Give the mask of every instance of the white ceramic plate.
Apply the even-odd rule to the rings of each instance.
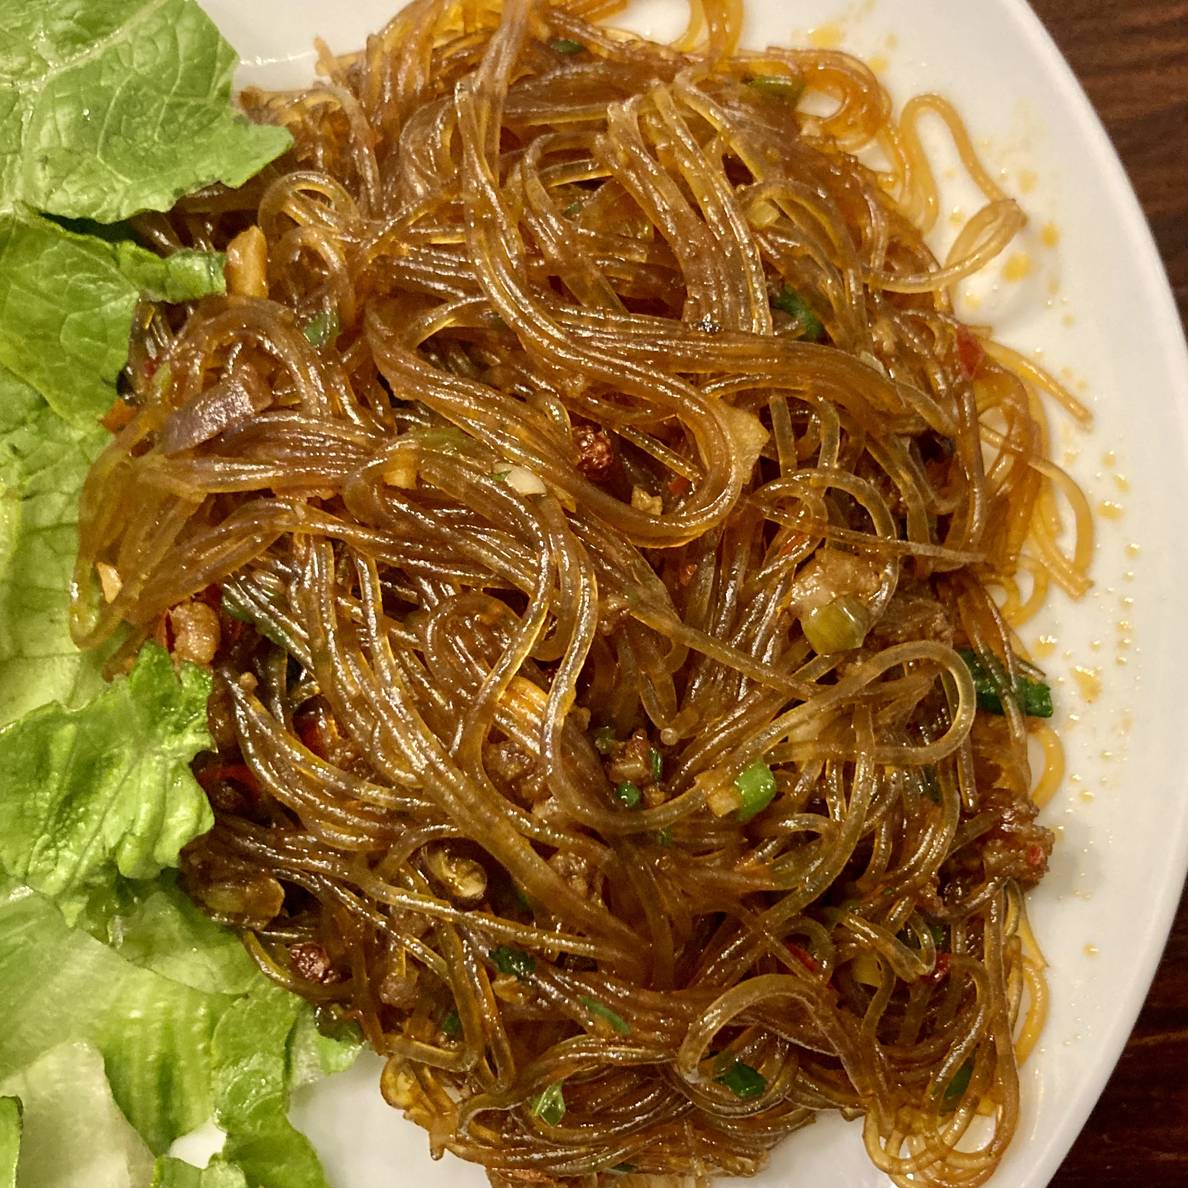
[[[1088,435],[1054,413],[1054,455],[1084,484],[1100,514],[1094,591],[1078,606],[1056,598],[1030,636],[1055,680],[1069,764],[1065,786],[1044,815],[1060,835],[1050,877],[1032,899],[1036,930],[1051,964],[1052,1011],[1042,1042],[1023,1074],[1025,1110],[1020,1131],[994,1185],[1040,1188],[1052,1177],[1093,1107],[1134,1022],[1164,944],[1188,864],[1188,786],[1182,741],[1188,736],[1188,608],[1182,587],[1180,526],[1188,498],[1188,362],[1178,316],[1145,221],[1109,141],[1064,61],[1022,0],[748,0],[747,44],[838,44],[867,58],[901,101],[922,90],[936,90],[957,101],[986,160],[1033,216],[1030,227],[980,287],[967,317],[994,322],[1000,336],[1064,378],[1094,410],[1098,423]],[[454,1159],[430,1162],[423,1133],[386,1107],[376,1090],[377,1061],[364,1059],[355,1070],[316,1087],[297,1104],[293,1115],[321,1150],[334,1188],[480,1188],[486,1176]],[[312,73],[312,38],[320,33],[336,51],[352,50],[389,17],[401,0],[202,0],[244,59],[242,81],[267,86],[297,85]],[[756,1184],[762,1188],[859,1188],[887,1184],[867,1163],[856,1127],[828,1117],[784,1145]],[[631,10],[630,25],[661,38],[683,29],[685,0],[643,0]]]

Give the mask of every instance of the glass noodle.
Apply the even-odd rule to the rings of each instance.
[[[1003,251],[1025,219],[982,166],[954,109],[929,95],[896,112],[866,65],[835,51],[739,50],[742,0],[694,0],[688,34],[664,47],[607,27],[613,0],[414,0],[357,55],[321,57],[319,82],[304,92],[245,95],[249,114],[292,131],[292,153],[237,192],[216,188],[135,224],[149,245],[228,250],[229,294],[180,309],[144,306],[111,442],[85,487],[73,627],[85,647],[117,641],[117,669],[150,637],[215,670],[214,751],[197,761],[218,825],[186,855],[186,886],[214,917],[237,926],[262,969],[339,1020],[355,1020],[387,1062],[381,1090],[444,1150],[484,1165],[497,1185],[619,1174],[689,1178],[756,1173],[778,1141],[825,1109],[861,1119],[870,1158],[900,1184],[976,1185],[991,1175],[1018,1124],[1018,1056],[1034,1042],[1047,1000],[1021,897],[1045,872],[1052,835],[1034,823],[1033,785],[1049,796],[1062,768],[1058,735],[1027,716],[1022,689],[1039,683],[1017,632],[1054,586],[1084,592],[1094,527],[1082,494],[1048,458],[1048,410],[1087,416],[1049,377],[953,315],[953,288]],[[941,261],[925,245],[939,203],[920,128],[941,120],[985,201]],[[1047,773],[1030,770],[1028,736],[1036,731]]]

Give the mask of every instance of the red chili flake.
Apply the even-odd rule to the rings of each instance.
[[[968,380],[974,378],[979,370],[986,356],[985,350],[979,338],[964,326],[958,326],[956,334],[958,360],[962,374]]]
[[[134,419],[137,411],[136,407],[126,401],[122,397],[118,397],[100,420],[101,426],[113,435],[117,434]]]
[[[790,953],[811,973],[816,974],[820,972],[820,964],[808,951],[796,943],[789,941],[785,944]]]
[[[199,783],[206,791],[212,785],[221,781],[238,783],[256,796],[260,793],[261,789],[258,779],[246,764],[216,764],[203,769],[195,775]]]
[[[1038,843],[1032,843],[1025,849],[1025,858],[1028,864],[1034,868],[1042,867],[1046,860],[1046,854],[1043,846]]]
[[[159,368],[161,360],[161,356],[155,355],[150,355],[145,358],[141,368],[142,377],[147,381],[151,380]]]
[[[698,563],[694,562],[686,562],[679,568],[677,581],[681,589],[688,586],[698,571],[699,567]]]
[[[938,983],[948,976],[952,962],[952,956],[948,953],[939,953],[937,957],[934,969],[931,975],[931,980]]]
[[[299,722],[297,729],[298,736],[306,748],[320,758],[326,758],[326,744],[319,718],[315,715],[310,715]]]
[[[692,488],[691,480],[682,475],[676,475],[668,482],[667,487],[668,492],[673,496],[678,498],[687,494]]]

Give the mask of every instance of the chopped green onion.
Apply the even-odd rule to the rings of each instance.
[[[948,930],[945,925],[937,921],[930,921],[928,927],[934,941],[934,945],[938,950],[942,950],[947,946],[948,940]]]
[[[311,319],[303,328],[303,332],[308,341],[315,347],[319,348],[336,339],[340,332],[341,327],[337,309],[328,309],[321,312]]]
[[[500,973],[507,975],[513,975],[522,982],[536,969],[536,961],[533,956],[520,950],[506,946],[500,946],[490,951],[489,958]]]
[[[628,1175],[635,1174],[636,1170],[635,1165],[625,1162],[613,1166],[607,1170],[610,1174],[621,1175]]]
[[[1022,712],[1026,716],[1041,718],[1051,718],[1054,712],[1051,690],[1046,683],[1025,677],[1021,677],[1016,690]]]
[[[950,1081],[943,1094],[943,1103],[952,1109],[967,1090],[971,1080],[974,1066],[973,1058],[971,1056],[960,1068]]]
[[[871,625],[870,614],[864,602],[854,594],[844,594],[832,599],[829,603],[806,612],[801,619],[801,625],[808,642],[819,655],[830,655],[855,649],[863,644]]]
[[[1000,716],[1005,713],[1001,697],[1002,693],[1010,691],[1005,666],[994,656],[980,655],[968,648],[959,650],[959,654],[969,669],[973,678],[979,709]],[[1026,717],[1051,718],[1054,710],[1050,686],[1043,682],[1020,674],[1014,689],[1014,695],[1021,711]]]
[[[642,794],[638,786],[631,782],[627,781],[617,785],[613,792],[613,798],[621,805],[629,809],[637,808],[642,800]]]
[[[449,1039],[458,1039],[462,1034],[462,1028],[459,1016],[457,1010],[452,1010],[443,1017],[440,1026],[441,1032]]]
[[[563,215],[568,218],[572,218],[576,217],[581,213],[582,205],[581,201],[575,201],[564,209]]]
[[[604,756],[609,755],[613,750],[616,743],[616,733],[613,726],[603,726],[594,731],[592,738],[595,749]]]
[[[755,760],[735,778],[735,786],[741,795],[742,801],[737,811],[738,820],[744,823],[748,822],[767,807],[775,797],[777,790],[776,780],[770,767],[761,760]]]
[[[502,483],[506,483],[511,473],[510,469],[501,470],[492,472],[490,476],[493,480]]]
[[[566,1106],[563,1095],[562,1083],[558,1082],[549,1085],[530,1101],[530,1113],[535,1117],[539,1117],[550,1126],[558,1126],[566,1113]]]
[[[659,750],[653,747],[649,752],[650,769],[653,780],[658,782],[662,779],[663,773],[663,756]]]
[[[729,1070],[715,1079],[722,1084],[741,1100],[748,1100],[758,1097],[766,1091],[767,1081],[765,1077],[750,1065],[736,1060]]]
[[[558,38],[549,42],[550,46],[556,53],[567,56],[577,54],[583,52],[586,47],[581,42],[566,38]]]
[[[583,1006],[593,1015],[606,1021],[619,1033],[625,1035],[630,1034],[631,1028],[618,1014],[603,1004],[589,997],[583,997],[581,1001]]]
[[[755,90],[769,96],[794,105],[804,92],[805,83],[801,80],[781,75],[772,76],[758,76],[747,79],[746,84]]]
[[[656,840],[657,844],[663,847],[671,847],[674,841],[673,834],[671,827],[665,826],[656,832]]]
[[[773,306],[795,319],[800,325],[803,338],[812,341],[820,341],[824,335],[824,325],[814,311],[794,289],[786,286],[773,300]]]

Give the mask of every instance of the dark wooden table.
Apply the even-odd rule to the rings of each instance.
[[[1077,73],[1107,127],[1128,170],[1158,240],[1183,317],[1188,324],[1188,0],[1030,0]],[[1186,898],[1147,1003],[1112,1080],[1051,1188],[1185,1188],[1188,1184],[1188,902]]]

